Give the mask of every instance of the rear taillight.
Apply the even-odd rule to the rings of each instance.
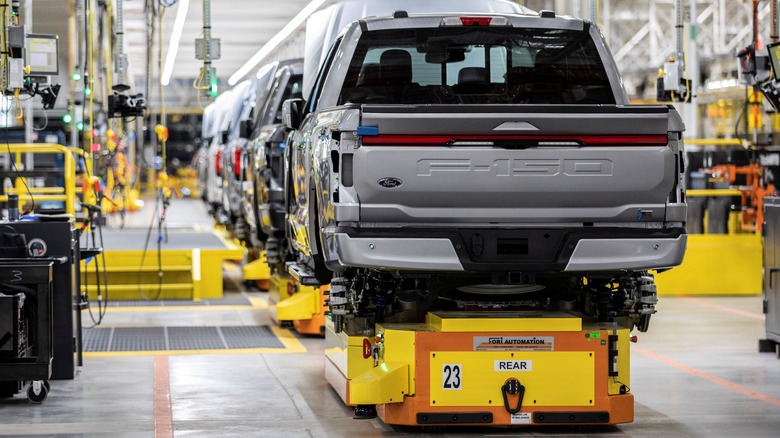
[[[235,148],[233,152],[233,171],[235,176],[240,176],[242,171],[241,149],[239,148]]]
[[[510,26],[511,24],[507,17],[497,16],[463,16],[459,17],[444,17],[440,23],[440,27],[455,26]]]
[[[222,150],[218,150],[216,153],[215,158],[215,170],[216,176],[220,176],[222,172],[222,154],[223,156]]]
[[[489,146],[493,145],[500,146],[509,143],[523,143],[529,146],[665,146],[668,140],[666,135],[529,135],[465,135],[461,137],[445,135],[390,135],[366,135],[362,137],[362,144],[367,145],[427,146]]]

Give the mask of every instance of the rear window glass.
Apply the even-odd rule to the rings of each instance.
[[[370,31],[362,35],[350,64],[338,103],[399,104],[443,103],[490,104],[614,104],[615,100],[609,80],[593,40],[587,32],[550,29],[524,29],[482,26],[478,27],[452,27]]]

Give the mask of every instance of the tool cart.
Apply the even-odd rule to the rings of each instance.
[[[53,350],[52,335],[53,319],[52,314],[52,287],[54,261],[26,261],[22,259],[2,259],[0,263],[0,397],[10,397],[27,387],[27,396],[31,402],[40,403],[45,400],[50,389],[49,380],[51,378]]]

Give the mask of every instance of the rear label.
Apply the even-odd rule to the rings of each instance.
[[[427,371],[429,380],[430,407],[471,407],[467,411],[474,407],[501,407],[503,403],[501,389],[511,377],[519,380],[526,389],[524,405],[536,409],[548,407],[594,406],[596,384],[595,359],[592,351],[527,351],[521,352],[499,351],[429,351],[430,365]],[[509,402],[514,402],[516,398],[510,398]],[[421,381],[418,374],[417,385]]]
[[[462,386],[462,364],[444,364],[442,370],[443,371],[442,378],[442,390],[461,390]]]
[[[474,351],[554,351],[554,337],[512,336],[475,336],[473,339],[473,347]]]
[[[494,371],[532,371],[532,361],[528,360],[494,360]]]
[[[531,414],[529,413],[514,413],[516,414],[511,414],[511,424],[531,424]]]

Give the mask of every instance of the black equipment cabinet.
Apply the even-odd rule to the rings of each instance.
[[[766,339],[759,340],[759,352],[774,352],[780,359],[780,197],[765,197],[764,202],[764,212],[765,222],[763,227],[764,239],[764,265],[763,298],[763,310],[765,315],[766,333]]]
[[[29,261],[13,262],[4,261],[0,266],[0,344],[0,397],[11,396],[22,390],[24,383],[29,381],[28,396],[32,402],[41,402],[46,398],[49,388],[49,380],[52,374],[53,343],[52,292],[54,263]]]
[[[8,233],[10,227],[25,236],[27,245],[35,256],[30,256],[23,260],[27,262],[42,261],[53,261],[52,274],[52,299],[53,333],[52,342],[53,348],[52,379],[73,379],[80,361],[81,351],[81,334],[80,289],[79,267],[80,255],[78,241],[78,231],[72,222],[62,221],[18,221],[14,222],[4,222],[0,231]]]

